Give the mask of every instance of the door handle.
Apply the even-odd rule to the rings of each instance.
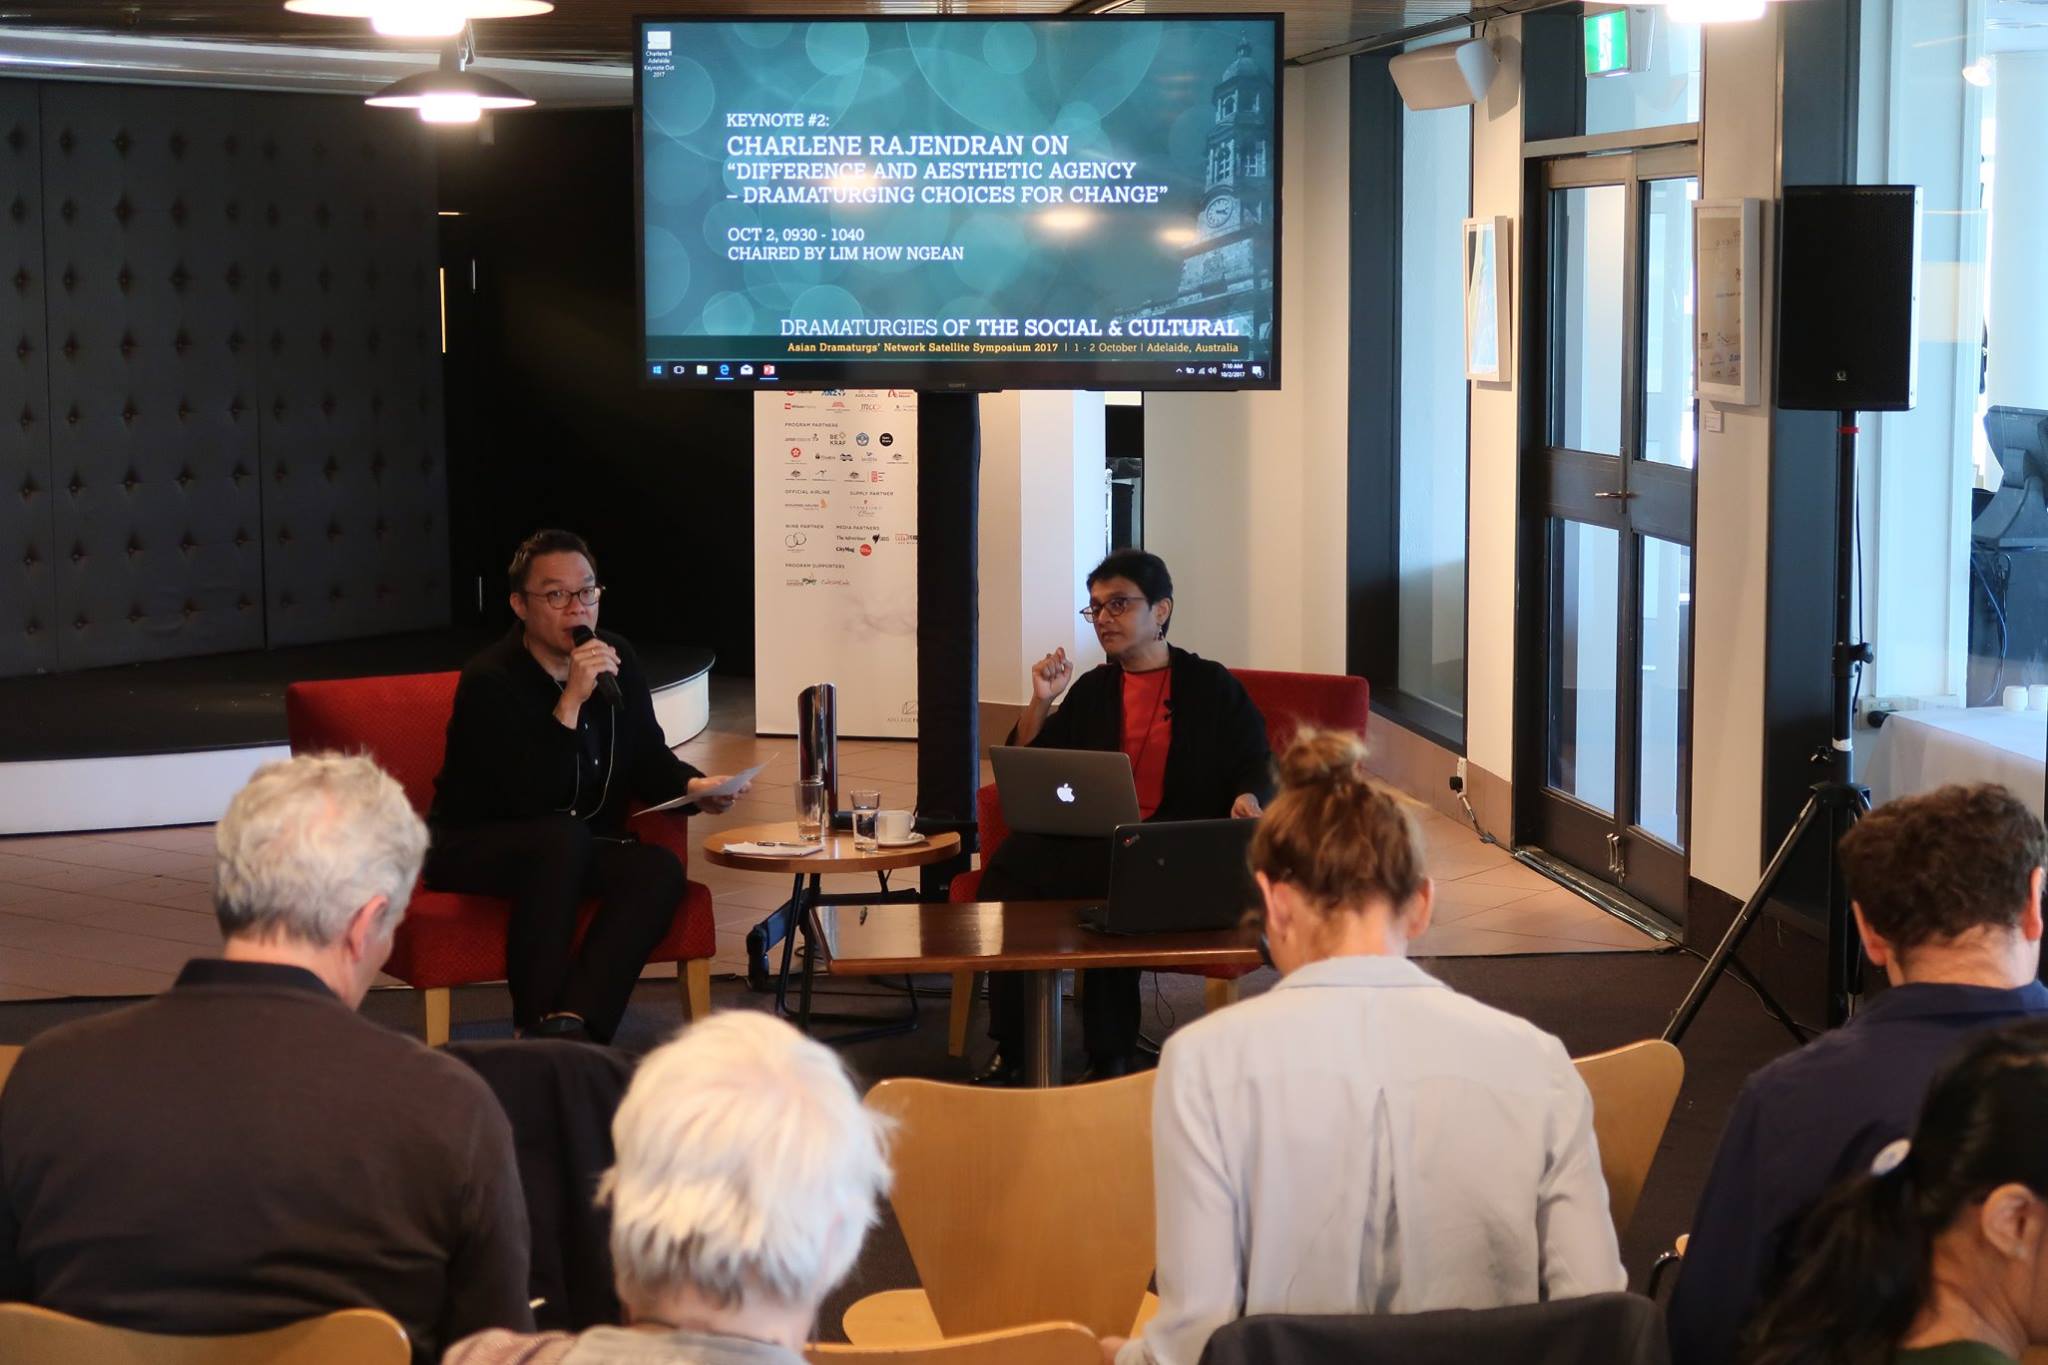
[[[1637,491],[1602,491],[1593,493],[1594,498],[1601,499],[1628,500],[1638,496]]]

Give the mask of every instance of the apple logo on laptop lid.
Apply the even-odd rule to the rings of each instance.
[[[1062,803],[1071,804],[1077,799],[1072,784],[1063,782],[1056,788],[1055,795]]]

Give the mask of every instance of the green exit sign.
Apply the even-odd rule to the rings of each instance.
[[[1626,73],[1630,68],[1628,11],[1624,8],[1584,16],[1584,34],[1585,73],[1588,78]]]

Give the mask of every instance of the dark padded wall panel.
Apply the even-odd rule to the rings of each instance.
[[[75,668],[262,646],[260,515],[250,339],[255,315],[249,256],[245,125],[231,99],[192,92],[99,85],[43,86],[44,203],[49,277],[47,300],[61,664]]]
[[[95,666],[444,625],[448,614],[434,170],[422,125],[345,99],[26,82],[0,84],[0,238],[10,280],[0,318],[16,361],[0,365],[0,468],[7,494],[0,516],[0,673]]]
[[[39,136],[35,87],[0,83],[0,258],[0,418],[0,676],[56,668],[56,605],[52,557],[52,487],[47,396]]]
[[[432,149],[417,119],[319,99],[269,99],[258,152],[263,166],[258,269],[262,306],[261,347],[267,373],[262,414],[266,530],[264,560],[271,643],[290,644],[438,625],[448,621],[446,498]]]

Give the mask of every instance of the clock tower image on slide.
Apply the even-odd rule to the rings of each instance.
[[[1271,229],[1274,191],[1271,177],[1274,92],[1272,83],[1252,59],[1249,40],[1240,40],[1236,55],[1212,90],[1212,120],[1206,141],[1206,169],[1194,236],[1186,247],[1176,295],[1141,310],[1138,317],[1234,319],[1244,337],[1266,340],[1271,336],[1273,270]]]

